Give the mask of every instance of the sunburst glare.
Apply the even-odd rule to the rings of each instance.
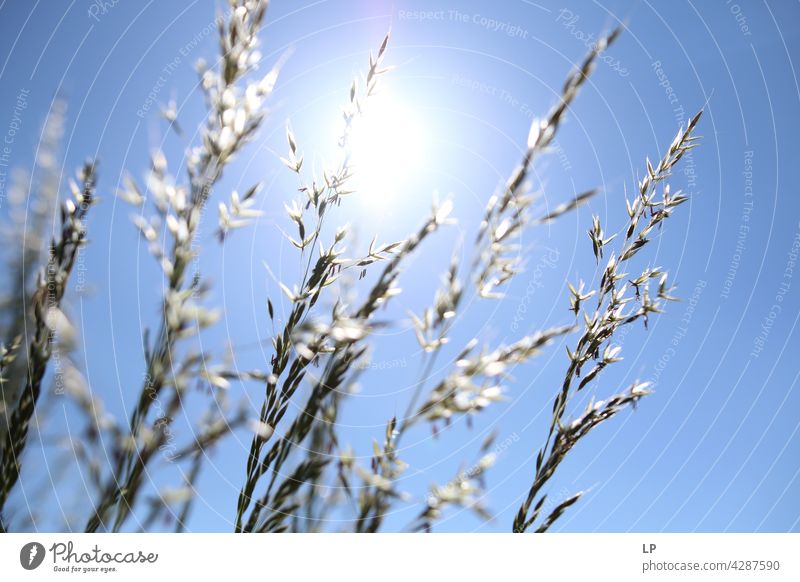
[[[423,169],[427,144],[425,128],[418,111],[410,106],[395,99],[388,92],[372,96],[360,115],[354,119],[350,136],[351,158],[354,171],[353,182],[360,203],[371,208],[389,209],[396,208],[400,201],[399,193],[408,186],[412,177]]]

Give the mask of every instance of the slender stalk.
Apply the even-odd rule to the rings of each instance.
[[[75,201],[69,200],[61,206],[61,230],[59,236],[52,241],[48,262],[39,275],[35,292],[33,296],[34,332],[27,349],[28,357],[28,370],[27,381],[12,412],[0,460],[2,475],[0,482],[0,516],[11,491],[19,478],[23,453],[26,445],[30,423],[35,413],[41,390],[42,381],[50,359],[56,338],[59,333],[67,333],[69,325],[60,309],[62,299],[79,250],[86,242],[85,220],[89,209],[94,202],[94,192],[96,180],[95,166],[94,162],[85,164],[81,172],[82,187],[71,185]]]

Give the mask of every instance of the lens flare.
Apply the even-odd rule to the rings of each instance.
[[[350,137],[351,159],[354,171],[353,182],[361,203],[372,208],[388,209],[397,206],[400,201],[398,195],[409,184],[412,177],[421,170],[425,159],[427,141],[423,124],[417,112],[386,94],[371,96],[360,115],[354,120]]]

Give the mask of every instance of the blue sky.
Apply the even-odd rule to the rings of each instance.
[[[343,439],[365,455],[391,415],[404,412],[421,354],[404,314],[427,306],[452,255],[469,256],[468,245],[487,199],[520,159],[532,119],[550,108],[570,67],[585,54],[587,38],[626,20],[628,27],[582,91],[558,137],[558,150],[538,161],[534,179],[544,192],[541,209],[595,186],[603,192],[587,206],[551,225],[529,230],[523,239],[529,269],[514,281],[504,302],[471,300],[455,327],[449,358],[474,335],[492,347],[543,327],[570,322],[564,281],[593,280],[596,271],[586,231],[595,212],[610,233],[625,225],[624,193],[643,173],[645,158],[657,159],[683,121],[704,105],[703,145],[680,165],[671,182],[691,195],[647,251],[652,262],[669,270],[681,298],[646,331],[636,328],[621,339],[625,361],[601,379],[592,393],[601,399],[637,379],[654,381],[656,394],[599,429],[574,451],[549,486],[554,499],[589,490],[555,528],[564,531],[796,531],[800,526],[798,346],[800,210],[792,177],[798,154],[798,85],[794,63],[799,55],[797,3],[585,2],[397,2],[276,0],[270,8],[261,38],[266,64],[292,48],[271,103],[272,111],[259,136],[228,170],[215,195],[220,200],[260,179],[266,184],[259,201],[265,217],[219,246],[213,238],[216,216],[207,213],[200,270],[214,283],[212,299],[225,310],[223,322],[203,338],[203,347],[220,352],[228,341],[238,347],[237,366],[266,368],[270,353],[257,342],[270,334],[264,300],[279,291],[262,265],[265,260],[279,277],[291,280],[295,258],[276,228],[288,222],[282,209],[297,185],[276,157],[285,151],[284,126],[289,118],[309,166],[331,155],[339,107],[345,102],[351,78],[359,73],[389,27],[393,31],[384,90],[412,122],[419,140],[408,167],[393,164],[388,186],[371,182],[336,212],[353,226],[361,248],[376,234],[387,243],[411,233],[428,211],[434,190],[453,197],[459,222],[411,260],[401,281],[403,292],[385,315],[401,323],[381,333],[359,393],[349,398],[341,419]],[[20,91],[27,91],[21,130],[12,137],[10,165],[29,165],[54,94],[69,100],[64,171],[91,155],[101,161],[100,203],[89,220],[91,243],[83,257],[89,292],[71,296],[68,309],[82,331],[85,345],[77,358],[95,392],[123,419],[142,378],[141,331],[156,321],[161,280],[130,222],[131,210],[112,195],[126,170],[142,177],[151,148],[162,147],[177,168],[185,146],[158,117],[158,104],[175,97],[181,107],[181,123],[191,134],[203,111],[192,63],[215,57],[214,2],[186,3],[32,3],[1,3],[0,132],[6,133]],[[411,465],[401,485],[420,499],[430,482],[443,482],[474,460],[481,440],[494,429],[503,448],[488,478],[488,503],[498,517],[488,524],[463,511],[448,512],[438,531],[507,531],[527,487],[554,393],[567,364],[563,346],[556,343],[529,364],[516,369],[508,400],[475,417],[471,430],[460,421],[434,438],[425,427],[407,436],[401,456]],[[229,530],[242,477],[249,434],[241,431],[216,451],[200,477],[199,496],[189,530]],[[63,528],[56,505],[87,504],[76,474],[69,474],[76,492],[48,491],[55,519],[41,528]],[[400,504],[388,520],[389,529],[401,529],[417,515],[418,507]],[[231,388],[231,399],[248,398],[255,411],[264,388],[253,384]],[[153,480],[157,486],[180,484],[175,468],[167,467]],[[44,475],[32,467],[21,483],[30,491]],[[55,399],[56,418],[68,418],[69,408]],[[196,417],[203,398],[197,394],[188,412]],[[443,356],[438,375],[451,360]]]

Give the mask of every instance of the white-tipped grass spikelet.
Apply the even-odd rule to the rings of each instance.
[[[145,336],[147,372],[130,421],[130,429],[86,527],[90,532],[102,527],[116,532],[121,528],[133,507],[148,465],[169,434],[168,424],[179,409],[182,394],[191,380],[207,374],[207,356],[181,352],[179,342],[193,336],[216,321],[220,313],[201,304],[208,287],[195,274],[189,278],[189,268],[196,252],[194,245],[204,208],[225,167],[254,135],[264,118],[263,104],[273,90],[280,64],[259,78],[252,79],[261,61],[258,36],[268,5],[267,0],[229,0],[229,14],[217,16],[220,59],[214,68],[201,61],[196,65],[208,113],[200,132],[202,142],[188,151],[187,181],[180,184],[169,171],[166,157],[159,150],[153,154],[146,196],[131,177],[126,180],[122,198],[141,207],[134,221],[154,257],[160,265],[167,283],[163,299],[161,324],[154,337]],[[255,185],[242,196],[231,192],[229,204],[220,203],[219,236],[222,240],[231,229],[243,226],[259,214],[251,208],[259,185]],[[160,224],[166,224],[169,237],[163,244],[155,235]],[[152,419],[152,403],[163,400],[161,417]],[[147,216],[147,200],[151,202],[153,213]]]

